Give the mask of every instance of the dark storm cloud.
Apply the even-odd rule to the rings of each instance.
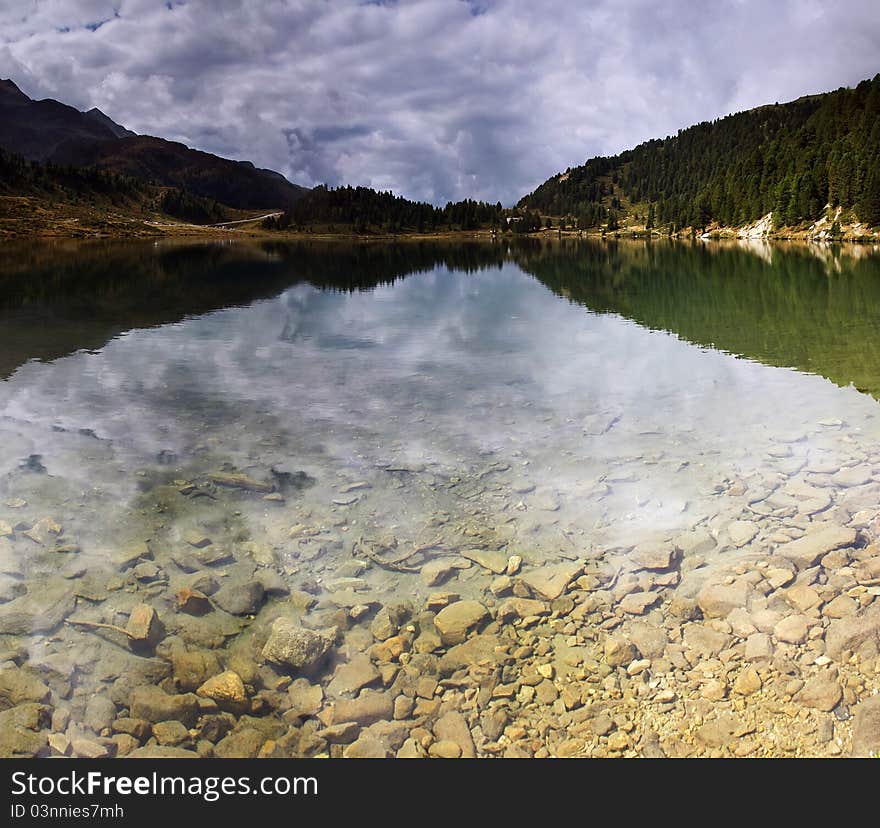
[[[816,0],[720,0],[698,4],[685,0],[596,0],[590,2],[511,0],[332,0],[20,0],[0,4],[0,77],[12,77],[32,96],[58,98],[84,109],[97,106],[123,125],[280,170],[298,183],[363,184],[437,202],[470,196],[509,204],[550,175],[595,154],[612,153],[696,122],[760,104],[855,83],[880,71],[880,20],[874,0],[829,3]]]

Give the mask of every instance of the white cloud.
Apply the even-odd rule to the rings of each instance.
[[[470,196],[509,203],[555,172],[595,154],[616,152],[646,139],[743,108],[854,83],[880,70],[880,20],[873,0],[829,4],[788,0],[770,6],[757,0],[693,3],[597,0],[587,3],[516,0],[402,0],[396,3],[306,0],[173,0],[34,0],[0,8],[0,76],[12,76],[30,95],[54,97],[82,108],[97,106],[125,126],[280,170],[299,183],[365,184],[439,202]]]

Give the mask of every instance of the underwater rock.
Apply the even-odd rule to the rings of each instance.
[[[51,632],[59,626],[75,609],[75,597],[67,581],[59,578],[47,580],[40,584],[40,588],[6,603],[0,605],[0,635],[16,635],[20,636]]]
[[[0,757],[9,758],[32,758],[46,751],[48,744],[48,728],[50,717],[50,708],[44,705],[35,703],[25,703],[4,711],[0,712]]]
[[[246,475],[242,474],[219,472],[208,474],[208,479],[217,485],[232,488],[236,488],[259,493],[271,493],[274,489],[274,485],[269,483],[256,480]]]
[[[229,670],[207,679],[196,691],[197,695],[215,701],[220,709],[232,712],[242,712],[248,707],[248,700],[244,684],[240,676],[233,671]]]
[[[174,720],[179,721],[188,727],[193,726],[199,714],[200,706],[198,697],[191,693],[172,695],[155,686],[143,686],[137,688],[132,692],[130,702],[130,713],[132,718],[145,720],[153,724]]]
[[[196,650],[188,651],[181,649],[175,649],[171,655],[173,681],[180,689],[186,692],[193,691],[202,685],[212,676],[220,672],[221,668],[218,657],[214,652],[207,650]]]
[[[16,667],[0,670],[0,710],[11,708],[26,702],[44,703],[48,701],[51,690],[28,669]]]
[[[176,593],[175,597],[177,605],[177,611],[196,616],[204,615],[211,611],[212,607],[210,600],[207,595],[200,591],[188,588],[183,588]]]
[[[214,602],[223,610],[233,615],[252,615],[258,611],[264,599],[265,591],[262,583],[258,580],[250,580],[242,583],[229,583],[222,586],[213,597]]]
[[[153,608],[146,604],[138,604],[133,608],[125,628],[130,637],[130,644],[133,649],[144,650],[153,650],[165,634],[164,626]]]
[[[451,604],[440,611],[435,618],[434,622],[437,629],[440,634],[442,643],[448,646],[459,644],[464,641],[469,631],[475,627],[488,616],[488,611],[483,605],[476,601],[470,600],[463,600]]]
[[[273,622],[268,639],[262,651],[263,658],[280,666],[297,670],[311,668],[331,649],[335,639],[335,630],[311,630],[301,626],[289,618],[281,617]]]

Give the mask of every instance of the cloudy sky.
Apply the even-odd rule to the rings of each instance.
[[[694,123],[756,105],[853,84],[880,71],[880,18],[876,0],[704,0],[403,0],[0,0],[0,77],[12,77],[31,97],[54,97],[81,108],[96,106],[129,128],[279,170],[299,184],[363,184],[438,203],[470,196],[509,204],[554,173],[594,155],[612,153]]]

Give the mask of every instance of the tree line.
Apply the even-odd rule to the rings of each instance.
[[[308,229],[320,224],[330,231],[344,229],[359,234],[378,232],[434,232],[450,230],[471,230],[502,226],[504,211],[500,202],[493,204],[468,199],[439,207],[364,187],[343,186],[334,188],[321,185],[308,192],[280,217],[267,219],[264,223],[265,229]]]
[[[19,195],[53,195],[72,202],[97,198],[120,204],[141,197],[150,189],[146,182],[91,167],[74,167],[28,161],[20,156],[0,150],[0,193]]]

